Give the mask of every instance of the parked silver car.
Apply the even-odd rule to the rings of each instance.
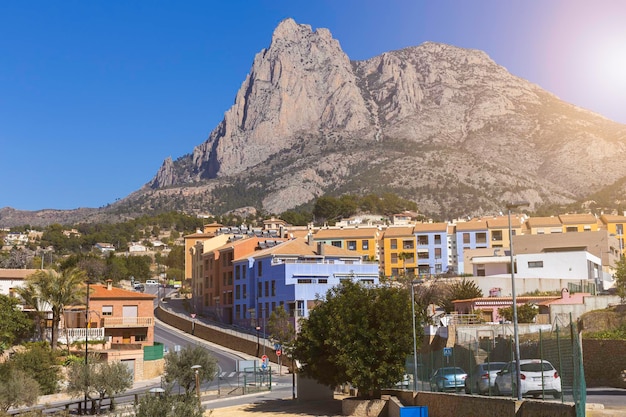
[[[444,367],[436,370],[430,378],[430,386],[432,391],[442,391],[462,389],[464,386],[464,382],[467,377],[467,373],[460,367]]]
[[[497,373],[504,368],[508,364],[505,362],[487,362],[476,365],[465,380],[465,393],[469,394],[472,393],[484,394],[489,393],[494,393],[494,386]]]

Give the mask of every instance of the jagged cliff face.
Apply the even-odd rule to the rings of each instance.
[[[564,204],[584,199],[601,189],[626,192],[626,169],[626,126],[566,103],[536,85],[514,76],[491,60],[484,52],[429,42],[362,61],[351,61],[327,29],[312,29],[288,19],[278,25],[268,48],[259,52],[230,109],[206,141],[178,160],[166,159],[151,183],[106,209],[128,215],[166,209],[218,214],[242,206],[255,206],[276,214],[305,203],[323,194],[393,192],[417,202],[423,212],[442,218],[490,213],[500,211],[504,202],[520,199],[531,201],[531,207],[548,203]]]
[[[252,68],[238,93],[234,104],[206,141],[195,148],[191,154],[173,163],[166,161],[151,183],[152,188],[183,187],[189,195],[192,183],[199,198],[189,204],[200,206],[221,200],[213,190],[225,185],[255,189],[265,209],[277,213],[304,203],[324,193],[394,191],[418,202],[422,209],[432,213],[473,214],[501,207],[501,202],[521,197],[535,204],[571,202],[626,176],[626,127],[563,102],[537,86],[512,74],[491,60],[484,52],[431,43],[382,54],[365,61],[351,62],[327,29],[312,29],[287,18],[276,29],[269,47],[256,55]],[[464,208],[466,213],[457,213],[449,207]]]

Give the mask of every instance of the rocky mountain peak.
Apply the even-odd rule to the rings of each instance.
[[[208,178],[236,174],[262,162],[272,155],[295,144],[302,133],[336,130],[354,132],[370,127],[372,122],[349,59],[327,29],[312,31],[310,26],[297,24],[291,19],[285,19],[275,30],[270,47],[261,51],[256,55],[250,72],[238,92],[233,106],[227,111],[223,120],[206,141],[194,150],[193,163],[200,178]]]
[[[165,159],[162,165],[159,169],[156,175],[150,183],[150,187],[154,189],[158,188],[162,188],[171,186],[175,183],[174,166],[171,156]]]

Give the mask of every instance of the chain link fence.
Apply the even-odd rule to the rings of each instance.
[[[514,370],[515,356],[513,328],[512,324],[498,325],[480,325],[474,326],[457,323],[448,327],[449,334],[448,338],[434,336],[429,346],[423,346],[417,358],[417,370],[412,356],[406,360],[406,372],[411,381],[410,388],[419,391],[442,391],[493,396],[498,394],[496,383],[497,372],[511,365]],[[535,378],[541,388],[532,392],[532,396],[553,401],[574,402],[580,417],[585,415],[586,392],[582,356],[582,350],[575,322],[568,320],[566,324],[562,318],[551,325],[524,326],[524,333],[519,335],[520,349],[520,360],[549,361],[560,378],[561,393],[555,393],[552,389],[543,391],[544,379],[555,378],[553,370],[548,376],[541,374]],[[457,378],[448,377],[448,382],[438,384],[441,368],[457,368]],[[517,393],[512,389],[505,394],[512,398],[517,398]],[[457,342],[450,345],[450,337]]]

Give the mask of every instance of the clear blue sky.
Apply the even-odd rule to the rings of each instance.
[[[229,108],[252,63],[255,54],[269,45],[274,27],[287,16],[301,23],[329,29],[351,59],[363,60],[384,52],[433,41],[482,50],[513,74],[528,79],[569,102],[626,124],[626,1],[618,0],[401,0],[326,0],[208,1],[117,0],[0,1],[0,206],[26,210],[100,207],[124,197],[149,181],[167,156],[177,159],[205,140]]]

